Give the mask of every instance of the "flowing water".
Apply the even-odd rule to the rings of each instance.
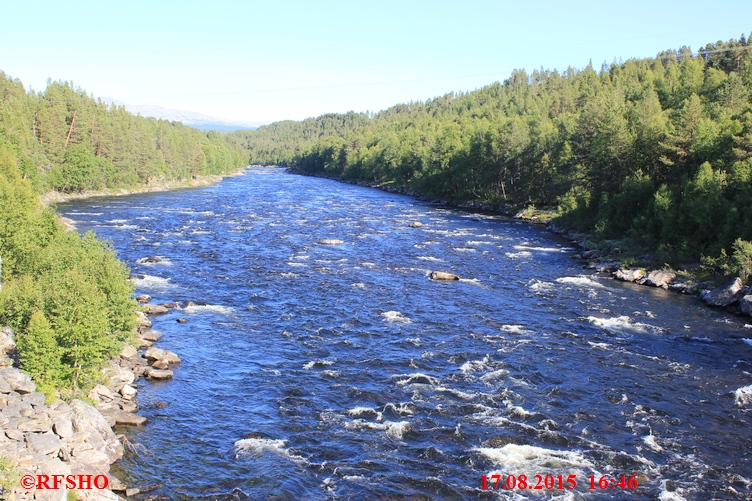
[[[173,498],[216,496],[234,491],[233,498],[308,500],[602,499],[661,500],[749,499],[752,495],[752,433],[750,414],[735,398],[736,389],[752,384],[752,324],[699,305],[697,299],[615,281],[584,271],[568,244],[540,228],[504,218],[445,209],[397,195],[322,179],[296,176],[277,169],[250,168],[246,174],[202,189],[85,200],[62,205],[59,211],[108,240],[137,275],[137,293],[152,294],[155,303],[178,301],[183,307],[152,320],[164,335],[157,346],[177,352],[183,360],[170,383],[139,382],[140,413],[150,420],[144,427],[125,430],[136,449],[115,466],[128,486],[158,486],[147,495]],[[519,480],[524,474],[535,487],[535,476],[576,480],[575,489],[494,489],[494,474]],[[456,273],[462,280],[439,283],[428,278],[432,270]],[[638,482],[637,489],[615,484],[623,475]],[[342,245],[322,245],[319,239],[341,239]],[[616,480],[599,487],[598,480],[606,473]],[[148,256],[161,256],[162,263],[143,263]]]

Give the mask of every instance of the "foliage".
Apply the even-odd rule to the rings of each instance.
[[[246,160],[241,143],[216,132],[204,132],[173,122],[131,115],[122,107],[96,100],[69,82],[48,81],[47,89],[41,93],[26,92],[20,82],[12,79],[0,70],[0,138],[10,145],[24,177],[29,180],[35,192],[52,189],[66,193],[131,187],[165,181],[188,179],[201,175],[219,174],[244,166]]]
[[[20,476],[16,462],[11,458],[4,456],[0,456],[0,499],[6,499],[6,495],[10,493],[11,490],[19,484]]]
[[[42,208],[30,184],[22,175],[7,146],[0,143],[0,255],[3,259],[3,286],[0,292],[0,324],[9,325],[17,332],[17,344],[22,368],[33,376],[40,389],[51,395],[56,390],[75,392],[92,386],[103,363],[129,339],[136,324],[136,302],[132,299],[133,287],[128,280],[128,271],[106,244],[96,239],[91,232],[81,238],[77,233],[64,231],[51,210]]]
[[[752,242],[737,239],[733,245],[732,261],[733,271],[746,283],[752,275]]]
[[[678,259],[695,259],[730,249],[735,239],[752,240],[752,87],[752,46],[744,35],[740,39],[708,45],[694,57],[687,48],[662,53],[657,57],[604,65],[598,73],[590,64],[583,69],[516,71],[507,79],[468,93],[452,93],[425,101],[401,104],[377,113],[331,114],[298,122],[285,121],[230,135],[249,149],[251,163],[286,165],[301,173],[398,185],[437,198],[543,205],[556,203],[563,223],[605,238],[631,237],[637,244],[665,249]]]

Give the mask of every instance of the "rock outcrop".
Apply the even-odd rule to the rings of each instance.
[[[740,278],[738,277],[722,285],[711,290],[705,290],[700,294],[700,298],[707,304],[711,306],[722,307],[728,306],[737,301],[741,295],[743,284]]]

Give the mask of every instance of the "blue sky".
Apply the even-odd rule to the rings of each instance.
[[[752,0],[701,2],[683,1],[577,2],[535,1],[357,1],[158,1],[29,1],[4,2],[0,10],[0,69],[37,90],[43,90],[47,79],[70,81],[97,96],[107,96],[132,104],[153,104],[237,120],[256,121],[297,120],[330,112],[380,110],[400,102],[428,99],[452,91],[470,90],[507,78],[514,68],[583,68],[591,59],[595,66],[621,58],[652,56],[662,50],[687,45],[696,50],[705,43],[748,35],[752,29]]]

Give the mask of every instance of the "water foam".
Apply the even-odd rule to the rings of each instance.
[[[134,284],[137,289],[158,290],[163,290],[168,289],[174,287],[170,282],[170,278],[166,278],[162,277],[147,275],[143,275],[142,274],[143,278],[136,278],[133,280]]]
[[[637,333],[659,332],[663,329],[652,325],[633,321],[629,316],[623,316],[606,318],[590,316],[586,319],[593,324],[606,330],[613,333],[624,333],[628,332]]]
[[[752,403],[752,384],[744,387],[738,388],[734,393],[735,397],[736,405],[743,407],[748,405]]]
[[[335,361],[325,360],[315,360],[307,363],[303,365],[303,370],[310,370],[314,368],[321,368],[333,365]]]
[[[234,309],[231,307],[219,305],[193,305],[189,305],[181,310],[188,314],[213,313],[218,314],[226,316],[230,316],[234,313]]]
[[[504,474],[528,474],[532,471],[543,474],[554,471],[588,468],[595,466],[578,451],[568,451],[549,449],[528,445],[507,444],[500,448],[473,448],[472,451],[478,452],[500,466]]]
[[[585,276],[578,276],[576,277],[561,277],[556,279],[556,282],[566,284],[574,285],[579,287],[600,288],[605,288],[603,285]]]
[[[381,313],[381,316],[384,317],[387,322],[394,323],[410,324],[411,322],[410,318],[398,311],[387,311]]]

